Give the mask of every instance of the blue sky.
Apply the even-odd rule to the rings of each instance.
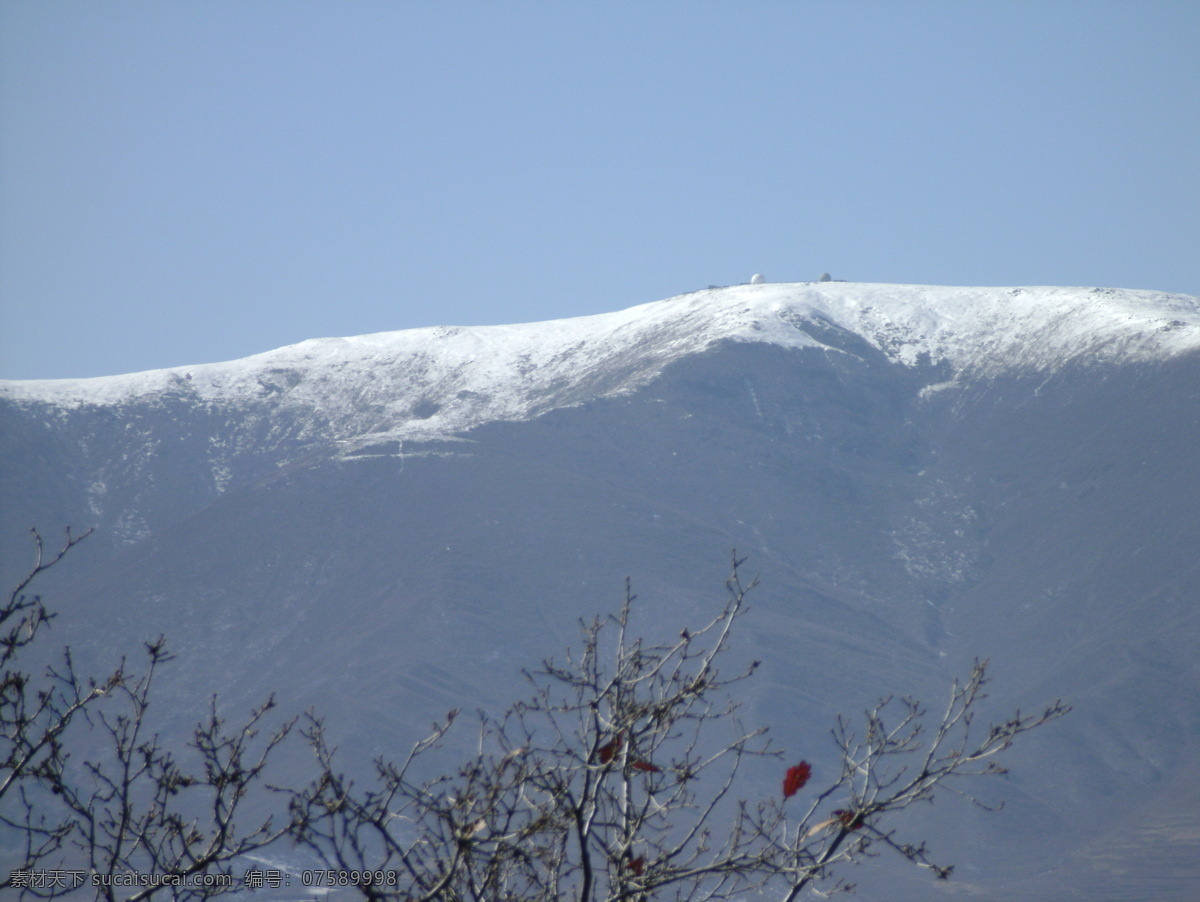
[[[310,338],[445,324],[469,325],[537,320],[609,311],[763,273],[773,282],[816,278],[823,271],[854,281],[981,285],[1104,285],[1200,293],[1200,8],[1194,0],[951,2],[670,2],[259,1],[0,2],[0,378],[82,377],[232,359]]]

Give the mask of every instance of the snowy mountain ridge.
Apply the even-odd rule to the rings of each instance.
[[[317,413],[342,439],[363,436],[425,437],[463,431],[486,421],[525,419],[553,409],[634,390],[656,376],[667,364],[724,340],[770,343],[789,348],[824,347],[836,353],[856,336],[899,364],[948,363],[957,378],[983,378],[1007,371],[1053,371],[1074,359],[1129,361],[1166,358],[1200,347],[1200,298],[1152,291],[1073,288],[976,288],[827,282],[753,284],[699,291],[607,314],[506,326],[424,328],[343,338],[314,339],[235,361],[89,379],[0,382],[0,396],[20,404],[41,402],[67,408],[124,404],[170,394],[214,406],[244,404],[305,409]]]

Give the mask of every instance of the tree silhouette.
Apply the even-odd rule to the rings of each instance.
[[[160,897],[176,900],[207,899],[238,887],[243,857],[285,836],[288,825],[267,820],[240,827],[246,795],[262,786],[269,756],[291,731],[291,722],[259,735],[273,702],[269,700],[232,731],[218,712],[215,698],[185,749],[168,749],[152,731],[146,716],[157,671],[171,658],[162,638],[145,644],[142,673],[130,673],[124,660],[102,679],[84,678],[77,671],[69,648],[38,678],[18,668],[18,658],[54,618],[38,596],[26,595],[32,581],[56,564],[89,533],[73,536],[68,528],[64,546],[53,556],[45,557],[42,537],[34,530],[35,564],[0,609],[0,831],[19,840],[17,852],[0,878],[0,889],[19,890],[19,898],[51,899],[66,896],[135,902]],[[8,859],[14,850],[1,847]]]
[[[934,720],[914,699],[883,699],[858,727],[840,716],[831,733],[841,764],[835,779],[816,790],[809,761],[788,764],[762,728],[744,726],[733,692],[759,665],[727,674],[721,669],[749,590],[735,554],[723,606],[711,620],[666,642],[648,643],[635,626],[639,603],[628,587],[618,612],[583,623],[580,647],[525,673],[532,694],[497,717],[478,713],[472,752],[461,766],[446,773],[447,733],[461,718],[456,710],[398,761],[380,758],[363,786],[343,772],[321,719],[310,712],[299,730],[315,753],[315,776],[300,788],[269,785],[268,761],[293,732],[294,720],[274,725],[270,699],[233,729],[221,718],[215,698],[184,749],[166,748],[146,719],[156,675],[171,657],[162,638],[145,644],[142,672],[130,673],[124,660],[100,680],[78,675],[69,649],[38,678],[19,668],[19,659],[54,618],[29,585],[86,537],[68,532],[61,550],[48,557],[35,530],[36,563],[0,609],[0,849],[9,868],[0,885],[22,898],[205,899],[244,889],[253,854],[287,838],[317,854],[328,869],[303,871],[304,887],[373,900],[440,902],[703,902],[757,895],[789,902],[820,883],[822,893],[850,888],[839,874],[874,847],[886,847],[944,879],[953,868],[932,861],[924,844],[899,840],[895,823],[903,811],[946,788],[975,802],[957,783],[1004,772],[997,758],[1020,736],[1068,713],[1062,702],[979,729],[973,724],[987,678],[986,662],[977,662]],[[743,765],[752,757],[778,763],[779,789],[746,799]],[[246,802],[257,794],[286,803],[287,812],[247,822]]]
[[[953,686],[946,709],[928,732],[924,707],[910,699],[885,699],[868,712],[861,735],[843,718],[832,731],[841,759],[840,773],[825,789],[801,796],[813,769],[803,761],[781,770],[782,796],[751,802],[736,799],[737,776],[748,757],[781,757],[762,729],[743,726],[730,689],[751,676],[756,666],[726,676],[717,668],[754,581],[744,585],[735,555],[724,607],[710,622],[667,643],[647,644],[632,627],[638,599],[628,590],[618,613],[583,625],[582,646],[559,663],[549,659],[527,675],[533,694],[496,719],[478,715],[476,752],[454,774],[418,779],[419,766],[444,740],[459,712],[453,712],[398,763],[379,758],[373,784],[361,788],[339,771],[321,720],[311,715],[303,731],[315,752],[320,776],[291,799],[294,835],[368,900],[579,900],[722,900],[757,890],[766,898],[792,900],[819,882],[846,889],[836,871],[881,844],[944,879],[953,868],[933,863],[923,845],[899,841],[891,824],[899,813],[955,781],[1004,772],[997,758],[1018,736],[1063,716],[1070,708],[1057,701],[1031,717],[1018,715],[977,732],[972,722],[987,679],[985,662],[977,662],[966,680]]]

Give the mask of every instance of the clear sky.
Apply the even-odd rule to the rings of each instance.
[[[591,0],[429,0],[0,2],[0,378],[80,377],[233,359],[310,338],[442,324],[469,325],[540,320],[609,311],[763,273],[771,281],[813,280],[823,271],[853,281],[980,285],[1106,285],[1200,294],[1200,2],[1193,0],[942,2]]]

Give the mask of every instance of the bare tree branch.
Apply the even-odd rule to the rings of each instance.
[[[582,624],[578,647],[525,673],[531,694],[498,717],[477,712],[471,754],[451,773],[431,767],[445,759],[460,713],[453,710],[397,762],[381,757],[361,784],[345,774],[322,719],[310,711],[298,731],[313,751],[316,776],[300,789],[268,783],[268,764],[296,721],[277,722],[272,698],[232,729],[219,713],[215,697],[186,747],[173,751],[153,730],[147,711],[160,668],[172,659],[162,638],[145,644],[145,666],[133,674],[123,661],[100,682],[79,677],[70,650],[38,680],[15,668],[16,658],[54,616],[25,589],[83,538],[68,534],[62,550],[44,561],[41,538],[35,532],[36,563],[0,612],[0,654],[5,665],[0,697],[0,825],[21,837],[21,861],[3,884],[30,898],[56,898],[70,889],[14,881],[34,868],[82,867],[94,898],[107,901],[204,900],[236,888],[234,864],[286,837],[314,852],[369,902],[650,902],[721,902],[751,895],[791,902],[809,890],[824,895],[853,888],[841,876],[846,865],[888,849],[945,880],[954,868],[935,861],[923,843],[900,838],[901,812],[944,791],[986,808],[969,789],[980,778],[1005,773],[999,757],[1022,735],[1062,717],[1071,709],[1060,701],[982,728],[975,723],[988,679],[986,661],[976,661],[967,679],[953,683],[945,708],[933,719],[916,699],[886,697],[854,720],[839,716],[830,733],[841,765],[824,788],[809,787],[810,763],[781,764],[782,795],[746,799],[740,776],[748,759],[782,760],[764,728],[744,726],[734,694],[759,666],[726,672],[730,635],[757,580],[744,581],[734,554],[724,602],[710,621],[657,644],[639,635],[638,600],[629,587],[617,612]],[[248,808],[283,798],[287,817],[250,819]],[[156,878],[132,889],[119,876],[132,871]]]
[[[22,850],[0,883],[0,887],[17,890],[17,898],[53,899],[79,891],[101,900],[137,902],[164,895],[174,900],[208,899],[240,885],[231,868],[237,859],[279,840],[289,830],[287,819],[277,824],[269,818],[245,830],[240,825],[248,797],[263,781],[270,756],[293,728],[287,721],[262,734],[275,703],[269,699],[242,725],[229,731],[213,698],[208,715],[195,729],[192,742],[178,753],[168,748],[151,729],[147,711],[158,672],[171,658],[163,638],[144,644],[145,666],[140,674],[129,673],[125,659],[101,681],[80,676],[69,648],[38,679],[16,668],[20,654],[54,618],[38,598],[25,595],[34,578],[54,566],[89,533],[74,537],[69,529],[62,549],[47,559],[40,535],[34,532],[36,563],[0,610],[0,658],[5,666],[0,692],[0,826],[22,838]],[[126,886],[133,873],[143,882]]]
[[[832,732],[842,764],[832,784],[790,804],[812,774],[806,761],[787,769],[783,800],[735,801],[738,775],[747,757],[780,757],[762,730],[743,727],[731,691],[758,666],[726,676],[718,666],[754,581],[744,584],[735,555],[725,605],[709,622],[666,643],[649,644],[633,629],[637,600],[629,588],[617,613],[583,624],[580,647],[526,674],[533,693],[495,721],[480,713],[475,754],[453,774],[422,782],[410,778],[415,760],[443,744],[451,719],[436,728],[399,766],[377,761],[378,784],[361,790],[338,773],[318,722],[307,731],[323,775],[306,790],[291,795],[295,835],[334,868],[399,874],[394,886],[359,886],[367,899],[508,900],[615,902],[667,899],[688,902],[735,899],[753,891],[787,901],[822,883],[826,892],[850,888],[836,871],[870,853],[872,844],[891,849],[943,878],[952,870],[931,861],[923,844],[904,843],[888,825],[896,814],[943,788],[963,794],[953,782],[1003,772],[994,758],[1022,734],[1062,716],[1069,709],[1059,701],[1034,716],[1013,718],[976,736],[970,730],[986,679],[986,664],[977,662],[968,680],[953,687],[947,709],[927,736],[924,709],[913,699],[885,699],[866,713],[862,734],[841,717]],[[803,803],[798,819],[790,810]]]

